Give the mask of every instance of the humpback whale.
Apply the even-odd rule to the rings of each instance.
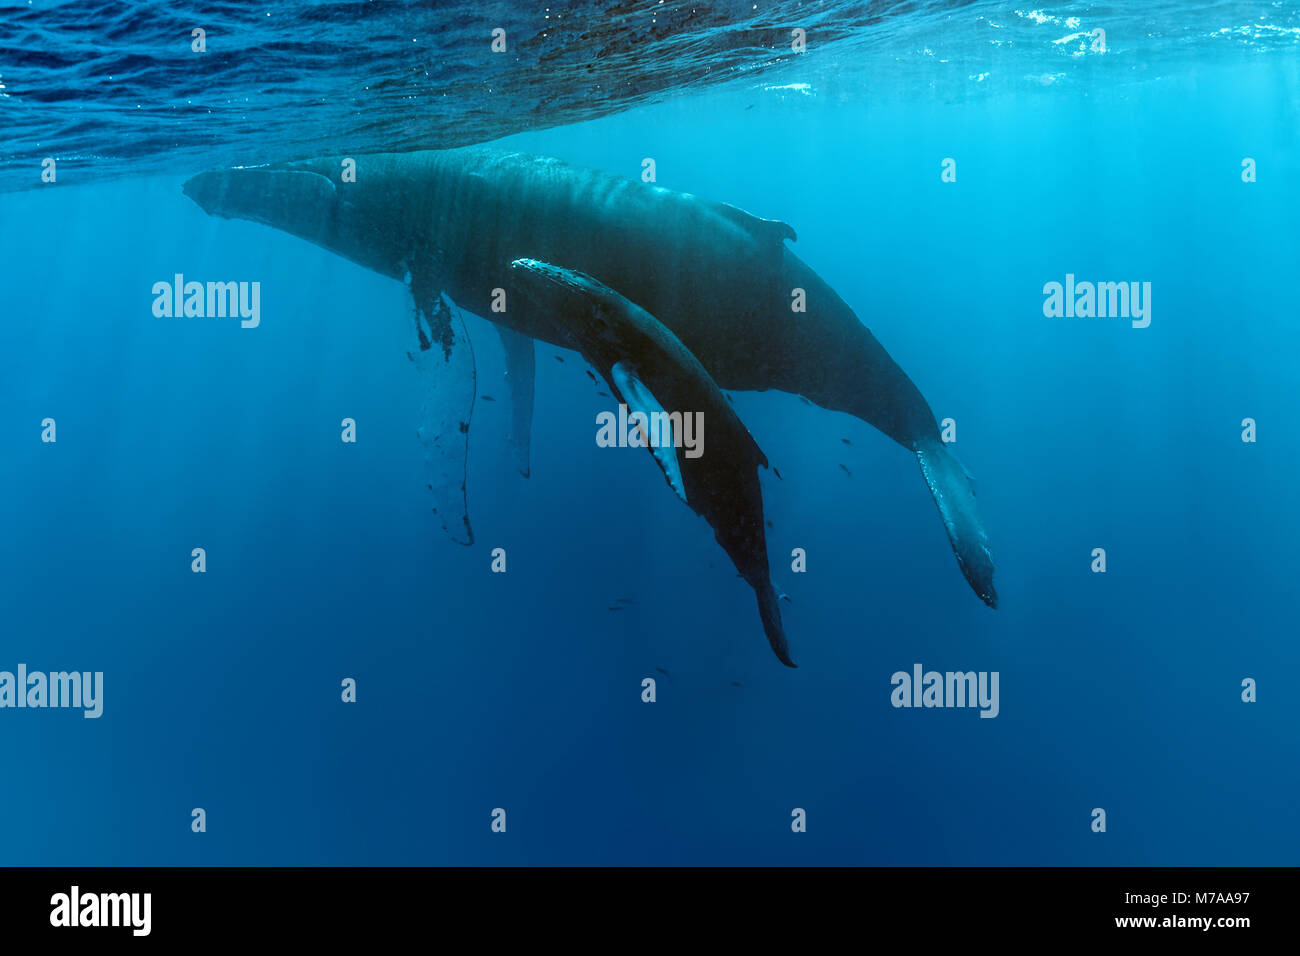
[[[554,317],[555,334],[584,356],[607,382],[620,402],[641,415],[673,413],[701,415],[709,433],[708,449],[696,457],[672,444],[646,444],[673,491],[714,529],[715,537],[757,597],[760,616],[772,650],[781,662],[793,668],[779,610],[779,599],[770,579],[758,466],[768,467],[767,459],[707,371],[674,334],[643,309],[587,275],[529,259],[512,262],[515,284],[542,314]]]
[[[987,605],[997,607],[992,559],[969,476],[941,438],[934,416],[921,393],[847,304],[788,247],[796,232],[784,222],[759,218],[733,206],[544,157],[489,147],[322,158],[203,172],[186,181],[182,190],[208,214],[271,225],[408,285],[414,299],[419,362],[429,365],[421,436],[443,525],[457,541],[473,541],[464,498],[464,466],[474,395],[473,357],[459,308],[493,321],[505,345],[514,404],[516,461],[524,474],[534,361],[533,338],[566,348],[554,322],[523,296],[509,296],[511,262],[526,257],[587,274],[653,316],[677,337],[723,390],[782,390],[868,422],[914,454],[940,513],[959,566],[970,586]],[[791,310],[795,290],[802,290],[805,312]]]

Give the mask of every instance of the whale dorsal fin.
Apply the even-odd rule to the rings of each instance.
[[[612,383],[632,412],[640,412],[648,417],[655,413],[664,414],[662,405],[640,378],[634,366],[625,360],[614,365],[611,371]],[[683,502],[688,503],[681,470],[674,445],[652,445],[647,441],[648,449],[656,460],[673,490]]]
[[[744,228],[757,238],[773,238],[778,242],[787,239],[793,242],[798,240],[794,228],[784,221],[759,218],[733,205],[723,202],[714,202],[714,207],[721,215]]]

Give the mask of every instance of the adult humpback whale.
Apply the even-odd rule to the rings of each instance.
[[[326,158],[201,173],[185,183],[184,192],[209,214],[260,222],[296,235],[385,275],[410,283],[423,362],[442,365],[428,377],[426,444],[444,526],[461,541],[472,540],[464,504],[464,458],[474,393],[472,356],[462,323],[447,301],[496,322],[505,342],[516,405],[515,423],[526,423],[531,410],[532,347],[520,334],[561,346],[552,323],[520,296],[506,297],[506,311],[493,311],[510,285],[510,262],[528,257],[589,274],[650,313],[671,330],[724,390],[783,390],[867,421],[915,454],[938,507],[960,567],[974,591],[994,608],[993,565],[969,477],[940,438],[934,416],[917,388],[840,297],[785,245],[796,236],[788,224],[754,217],[734,207],[542,157],[484,147]],[[795,289],[804,290],[806,313],[791,311]],[[355,162],[355,182],[341,175]]]
[[[772,650],[783,663],[793,668],[779,611],[779,600],[770,578],[758,466],[768,467],[768,461],[720,389],[678,338],[647,312],[589,276],[526,258],[511,263],[516,287],[539,308],[537,313],[554,317],[554,333],[585,357],[608,383],[620,402],[641,415],[700,415],[708,431],[707,449],[695,456],[673,444],[646,445],[674,491],[690,508],[708,520],[717,540],[756,595],[762,622]]]

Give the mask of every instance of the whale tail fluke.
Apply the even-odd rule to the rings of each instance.
[[[996,608],[999,601],[993,583],[993,562],[987,539],[976,505],[974,487],[970,477],[955,456],[938,437],[917,440],[915,451],[922,472],[937,505],[959,565],[970,586],[989,607]]]
[[[770,583],[764,582],[755,588],[761,620],[771,648],[781,662],[788,667],[797,668],[796,664],[791,660],[779,609],[779,597]]]

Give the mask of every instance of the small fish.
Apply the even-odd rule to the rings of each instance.
[[[587,376],[594,382],[597,382],[597,378],[591,369],[587,369],[586,372]]]
[[[766,526],[770,528],[773,528],[774,526],[771,520],[766,520]]]
[[[496,399],[490,395],[484,394],[480,396],[483,400],[495,403]]]
[[[842,463],[839,466],[845,473],[851,477],[851,473],[849,469]]]
[[[557,362],[561,362],[561,363],[565,362],[563,357],[559,355],[555,355],[554,357]]]
[[[846,438],[841,438],[841,441],[846,445],[851,445],[852,444],[850,440]]]
[[[730,685],[734,687],[743,688],[744,685],[740,682],[736,681],[730,681]]]
[[[598,390],[597,394],[603,397],[610,398],[611,396],[606,392],[602,390]]]
[[[783,480],[778,468],[773,466],[772,470],[775,475],[778,479]]]
[[[671,678],[671,675],[668,670],[662,667],[655,666],[655,670],[660,673]]]
[[[803,403],[808,405],[813,406],[812,402],[804,396],[800,395],[799,398]]]

